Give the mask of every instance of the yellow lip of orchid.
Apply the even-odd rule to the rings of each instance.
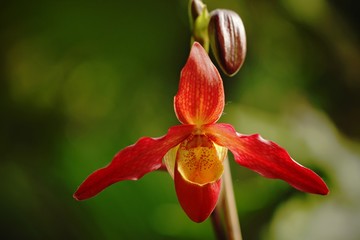
[[[222,160],[218,156],[214,144],[204,135],[192,135],[180,144],[177,154],[176,158],[177,164],[177,169],[184,179],[192,183],[202,186],[206,184],[216,182],[222,175],[224,169],[222,164]]]
[[[222,162],[227,154],[227,148],[218,145],[214,143],[205,135],[197,135],[190,135],[187,139],[177,146],[169,150],[169,151],[164,157],[164,162],[170,175],[174,178],[174,174],[175,160],[178,164],[178,170],[185,180],[197,185],[202,186],[208,183],[215,182],[222,176],[223,170],[223,166]]]

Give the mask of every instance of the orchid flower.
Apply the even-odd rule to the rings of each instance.
[[[248,168],[268,178],[282,179],[297,189],[305,192],[326,195],[329,191],[325,183],[317,174],[294,161],[285,150],[273,142],[263,139],[259,134],[245,135],[236,132],[230,124],[216,123],[222,114],[224,107],[224,94],[223,83],[219,73],[211,61],[207,53],[199,43],[195,42],[192,46],[188,60],[181,72],[179,89],[174,99],[174,106],[176,115],[181,124],[169,128],[167,134],[158,138],[142,137],[134,144],[125,148],[117,153],[109,165],[97,170],[88,176],[73,195],[76,200],[84,200],[96,195],[110,185],[123,180],[137,180],[147,173],[160,169],[165,165],[168,171],[174,180],[176,193],[181,206],[190,219],[196,222],[201,222],[207,219],[214,209],[217,203],[221,187],[222,175],[224,170],[223,161],[226,156],[228,148],[233,154],[235,161],[240,165]]]

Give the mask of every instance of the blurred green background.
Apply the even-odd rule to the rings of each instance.
[[[190,33],[187,12],[187,0],[131,1],[15,1],[0,2],[0,226],[1,238],[8,239],[214,239],[210,220],[200,224],[192,223],[178,205],[172,180],[168,174],[161,172],[150,173],[139,181],[129,181],[115,184],[93,199],[81,203],[72,199],[72,194],[89,173],[109,162],[118,150],[133,143],[141,136],[162,136],[169,127],[178,123],[173,110],[173,97],[177,90],[180,71],[188,57]],[[242,18],[247,32],[248,48],[247,58],[240,72],[233,79],[224,78],[227,104],[221,122],[231,123],[243,134],[257,133],[284,146],[298,162],[312,168],[324,178],[332,191],[327,197],[305,194],[293,189],[282,181],[266,179],[233,163],[232,168],[236,198],[244,239],[290,240],[317,239],[360,239],[360,73],[359,16],[351,1],[297,0],[268,1],[264,0],[205,0],[210,11],[216,8],[227,8],[238,12]]]

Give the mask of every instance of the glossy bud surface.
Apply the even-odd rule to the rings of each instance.
[[[246,35],[243,23],[241,19],[238,14],[232,11],[223,9],[219,9],[211,12],[210,15],[210,21],[208,26],[208,30],[210,41],[210,45],[214,55],[218,63],[226,75],[232,76],[238,72],[242,65],[244,61],[246,53]]]

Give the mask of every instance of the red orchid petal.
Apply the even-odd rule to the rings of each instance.
[[[192,47],[189,57],[184,67],[181,72],[179,87],[179,89],[174,99],[174,104],[175,112],[179,121],[185,124],[192,124],[201,125],[216,122],[220,117],[223,111],[224,105],[224,93],[222,80],[218,71],[211,61],[207,53],[199,43],[195,42]]]
[[[74,194],[74,198],[78,200],[83,200],[94,196],[110,185],[119,181],[126,180],[137,180],[147,173],[159,169],[162,165],[162,159],[168,150],[177,145],[182,141],[187,138],[192,131],[194,127],[190,125],[181,125],[177,126],[171,127],[166,135],[160,138],[154,138],[144,137],[140,139],[133,145],[127,147],[117,153],[110,164],[103,168],[97,170],[88,176],[86,180],[82,183]]]
[[[261,136],[257,134],[248,136],[237,133],[231,125],[227,124],[213,124],[211,125],[205,126],[204,130],[215,143],[228,148],[234,155],[235,161],[239,164],[252,170],[257,172],[262,175],[269,178],[276,178],[284,180],[294,187],[302,191],[317,194],[327,195],[329,191],[324,181],[315,173],[311,170],[302,166],[293,160],[286,151],[275,143],[261,138]]]
[[[180,204],[185,212],[192,221],[200,223],[207,219],[212,212],[216,206],[221,188],[221,178],[214,182],[202,185],[195,184],[185,180],[177,169],[177,166],[175,166],[174,177],[175,187],[178,199]]]

